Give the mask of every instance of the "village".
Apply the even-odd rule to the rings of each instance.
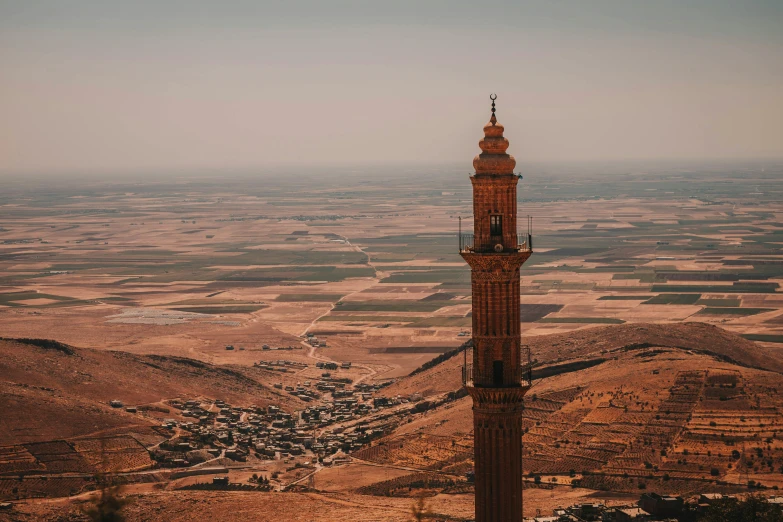
[[[162,401],[166,406],[172,408],[179,418],[163,418],[160,428],[168,438],[149,451],[156,467],[178,470],[177,476],[188,476],[186,469],[193,469],[193,476],[216,470],[212,465],[229,459],[236,464],[227,467],[251,467],[271,461],[294,463],[297,467],[326,466],[348,460],[347,454],[390,432],[399,425],[403,416],[424,411],[419,393],[408,397],[378,397],[373,395],[391,382],[363,383],[353,384],[350,378],[333,375],[334,370],[350,370],[351,362],[337,363],[319,360],[313,367],[322,371],[319,381],[306,380],[294,386],[276,382],[273,387],[312,405],[302,410],[289,413],[276,406],[232,405],[223,400],[205,397],[175,398]],[[287,373],[309,368],[307,363],[284,360],[256,362],[254,366],[263,370]],[[109,403],[115,408],[124,408],[129,413],[150,414],[134,406],[125,407],[121,401],[113,400]],[[229,485],[227,477],[213,477],[211,484],[218,488]],[[286,484],[275,475],[272,482],[275,489],[285,489]]]

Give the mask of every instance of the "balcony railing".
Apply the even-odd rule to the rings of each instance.
[[[478,252],[479,250],[474,243],[474,234],[460,233],[459,236],[459,252]],[[527,234],[517,234],[517,247],[507,250],[517,252],[532,251],[532,236]],[[493,249],[485,249],[488,251],[493,251]]]
[[[524,387],[532,385],[532,365],[528,363],[520,366],[519,381],[520,386]],[[463,386],[470,387],[474,387],[474,375],[472,362],[468,362],[462,369],[462,376]]]
[[[459,221],[459,231],[458,236],[459,248],[459,252],[490,252],[494,250],[495,243],[489,246],[485,245],[480,246],[475,244],[475,238],[473,233],[462,233],[462,219],[460,216]],[[517,233],[517,244],[515,248],[509,249],[506,251],[517,252],[532,252],[532,216],[526,216],[527,226],[527,233]]]
[[[531,386],[532,382],[532,372],[533,366],[531,361],[529,347],[521,346],[521,364],[519,368],[519,383],[521,387]],[[462,369],[462,378],[463,386],[470,387],[474,387],[474,371],[472,359],[473,359],[473,347],[464,350],[464,361]]]

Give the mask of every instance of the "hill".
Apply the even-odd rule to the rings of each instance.
[[[289,410],[302,406],[300,401],[263,383],[271,380],[271,373],[252,367],[218,366],[187,358],[155,355],[140,355],[123,352],[73,347],[52,341],[25,339],[15,340],[0,340],[0,408],[5,420],[0,425],[0,445],[26,443],[128,430],[134,427],[159,424],[158,418],[166,413],[162,400],[179,397],[202,397],[219,398],[232,403],[263,406],[274,404]],[[149,415],[132,414],[108,404],[116,399],[128,406],[152,405]]]
[[[579,369],[585,364],[595,364],[629,351],[641,352],[654,347],[665,348],[702,354],[743,367],[767,370],[783,374],[783,361],[778,355],[769,353],[764,347],[721,328],[709,324],[692,322],[675,324],[638,324],[616,325],[584,329],[566,333],[522,338],[529,347],[538,376],[565,373]],[[401,379],[383,391],[385,396],[408,395],[417,392],[425,396],[453,391],[460,387],[463,356],[461,352],[453,357]]]
[[[783,373],[783,360],[777,355],[772,355],[760,345],[714,325],[696,322],[679,323],[640,323],[608,326],[578,330],[562,334],[522,338],[531,348],[532,358],[542,363],[551,363],[626,350],[638,350],[654,346],[688,350],[716,357],[743,366]]]
[[[719,328],[696,323],[672,325],[626,325],[587,329],[565,335],[551,335],[527,339],[536,360],[546,362],[539,365],[539,375],[525,398],[524,429],[524,467],[528,481],[537,476],[546,483],[628,493],[643,489],[666,493],[685,494],[707,491],[730,492],[741,479],[783,488],[783,401],[778,391],[783,385],[779,359],[763,356],[763,349]],[[407,418],[379,442],[354,454],[358,458],[379,464],[457,476],[472,468],[472,399],[461,397]],[[461,354],[389,386],[384,393],[404,395],[416,390],[434,395],[460,388]],[[372,490],[384,495],[389,487],[377,483]]]
[[[691,324],[612,326],[526,339],[537,362],[537,378],[527,395],[523,422],[526,499],[539,498],[527,506],[528,511],[566,497],[572,502],[636,495],[642,490],[685,495],[702,492],[736,492],[740,481],[783,487],[783,399],[777,391],[783,386],[778,360],[753,343],[711,325]],[[305,404],[264,384],[281,378],[258,368],[212,365],[188,359],[77,348],[49,341],[5,340],[0,341],[1,407],[10,415],[0,430],[3,442],[24,445],[24,450],[46,458],[63,443],[54,439],[108,433],[129,433],[134,440],[147,441],[152,427],[164,416],[165,398],[209,396],[240,404],[279,404],[291,410],[305,408]],[[374,433],[370,443],[350,450],[350,458],[341,465],[314,468],[307,493],[286,493],[303,502],[276,504],[276,514],[316,514],[323,501],[355,508],[368,517],[380,519],[373,507],[393,501],[400,514],[410,507],[410,497],[427,490],[446,513],[458,517],[471,513],[471,487],[464,475],[473,468],[472,400],[451,392],[460,388],[462,353],[456,353],[380,391],[388,396],[422,393],[426,399],[416,404],[404,403],[363,416],[346,419],[339,431]],[[140,494],[128,512],[131,519],[145,519],[150,503],[168,508],[171,519],[194,498],[207,500],[204,509],[226,509],[235,495],[175,491],[174,480],[164,492],[139,482],[132,489]],[[287,470],[284,460],[257,461],[253,470],[231,469],[232,482],[245,484],[253,471]],[[54,505],[28,502],[18,508],[33,519],[55,519]],[[138,469],[151,464],[144,448],[129,448],[121,455]],[[154,408],[143,415],[130,414],[106,404],[113,399]],[[87,484],[64,483],[73,477],[59,477],[63,490],[52,497],[85,490]],[[84,460],[92,457],[86,442],[70,439]],[[279,501],[278,494],[252,493],[266,504]],[[7,466],[19,466],[18,458],[7,449]],[[346,519],[361,519],[358,511],[345,512]],[[57,510],[77,508],[64,502]],[[7,478],[7,487],[15,486],[15,478]],[[130,446],[134,441],[123,439],[116,442]],[[540,491],[544,485],[559,491]]]

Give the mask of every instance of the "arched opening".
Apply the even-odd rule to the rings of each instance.
[[[493,361],[493,386],[503,386],[503,378],[504,368],[503,361],[502,360],[498,361]]]

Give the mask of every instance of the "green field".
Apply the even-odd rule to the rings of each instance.
[[[535,322],[542,323],[557,323],[592,324],[622,324],[626,321],[616,318],[602,318],[598,317],[594,318],[585,317],[563,318],[560,317],[554,318],[545,317]]]
[[[77,300],[73,298],[48,294],[33,292],[9,292],[5,293],[0,293],[0,305],[11,307],[52,307],[69,306],[86,303],[84,300]],[[53,303],[43,304],[27,304],[19,301],[31,300],[33,299],[48,299],[57,301]]]
[[[470,327],[472,324],[472,319],[469,317],[453,317],[439,316],[437,317],[423,318],[412,323],[408,326],[415,327],[425,328],[434,327]]]
[[[189,312],[215,315],[224,314],[238,314],[251,313],[266,308],[266,305],[236,305],[218,306],[192,306],[174,307],[169,309],[185,312]]]
[[[563,307],[563,305],[553,304],[520,304],[520,322],[535,322],[543,318],[552,313],[559,312]]]
[[[343,268],[330,266],[308,267],[295,266],[280,268],[260,268],[233,272],[219,277],[220,281],[237,281],[260,282],[269,281],[273,282],[290,281],[323,281],[332,282],[341,281],[347,278],[362,277],[374,277],[375,271],[369,267]]]
[[[699,301],[701,294],[661,294],[651,298],[643,303],[641,304],[660,304],[683,305],[692,305]]]
[[[391,300],[361,301],[349,301],[337,305],[334,310],[336,312],[433,312],[445,306],[442,302],[432,302],[414,301],[390,299]]]
[[[274,300],[280,302],[338,302],[343,296],[342,294],[281,294]]]
[[[365,265],[369,257],[364,253],[352,251],[310,250],[304,251],[276,250],[251,250],[239,255],[225,258],[220,260],[219,264],[226,265],[293,265],[297,266],[310,265],[325,265],[348,264]]]
[[[698,312],[697,315],[722,315],[745,316],[749,316],[771,311],[775,309],[761,308],[735,308],[707,307]]]
[[[602,301],[623,301],[627,300],[630,301],[647,300],[653,297],[648,295],[640,295],[636,296],[630,295],[610,295],[608,296],[602,296],[597,300]]]
[[[742,334],[741,337],[750,340],[755,341],[775,343],[783,343],[783,335],[767,334]]]
[[[739,307],[741,304],[741,300],[738,298],[727,298],[723,299],[717,298],[704,298],[697,301],[696,305],[703,305],[709,307]]]
[[[412,323],[424,319],[421,317],[397,316],[368,316],[347,314],[345,315],[327,315],[318,319],[318,322],[369,322],[392,323]]]
[[[779,283],[745,283],[741,282],[730,285],[671,285],[657,284],[652,286],[651,292],[678,292],[723,293],[775,293],[779,287]]]
[[[448,282],[457,283],[470,281],[470,271],[467,269],[456,269],[454,270],[438,270],[416,271],[394,273],[380,281],[383,283],[441,283]]]

